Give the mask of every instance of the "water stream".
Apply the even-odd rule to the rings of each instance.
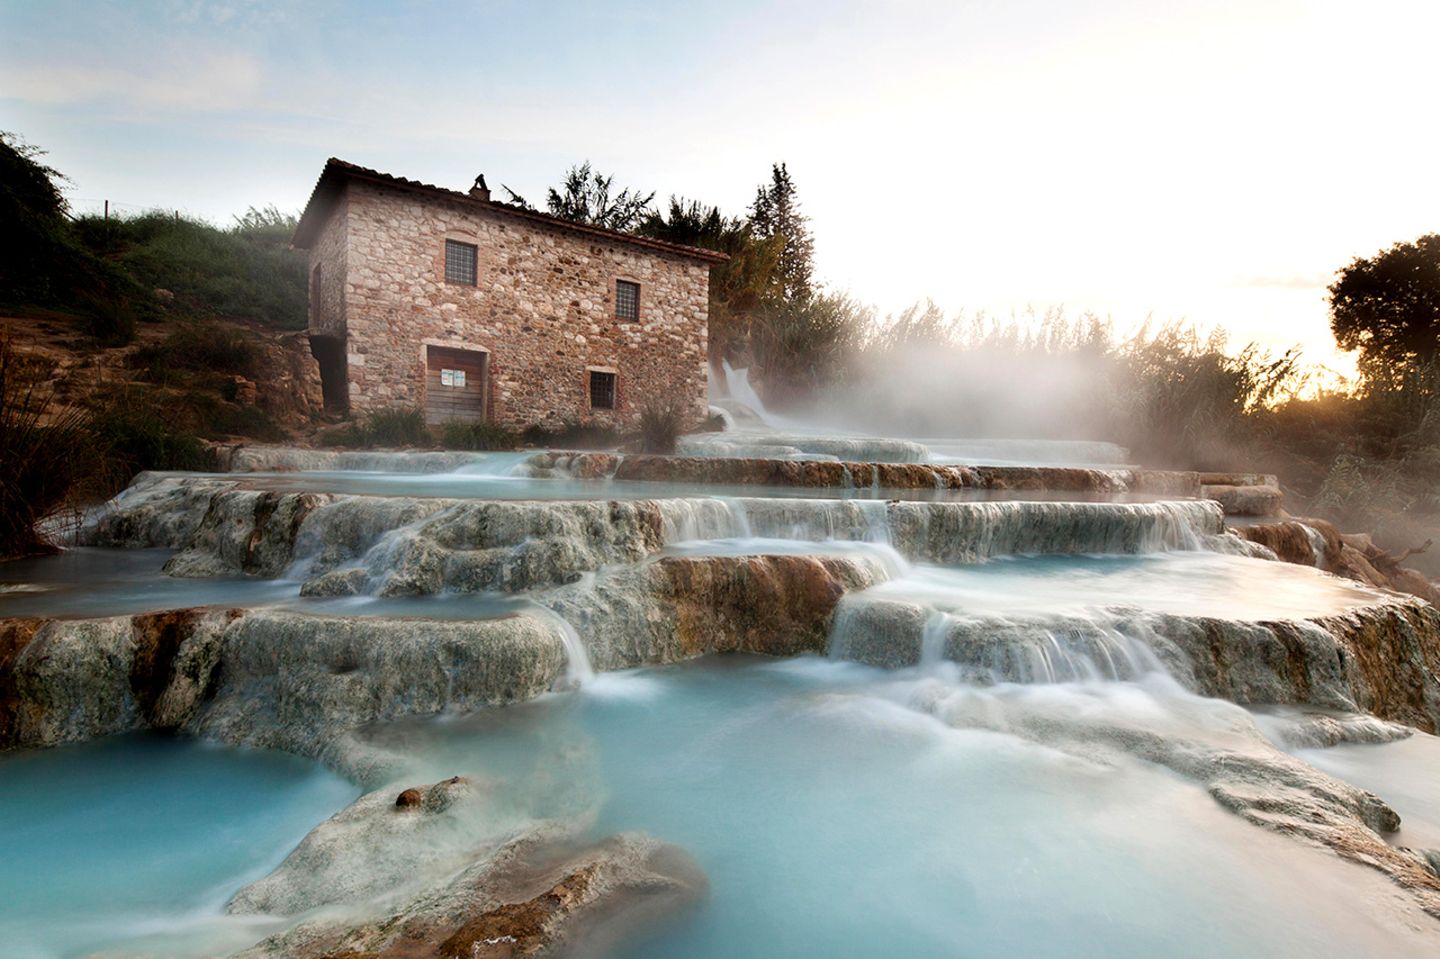
[[[563,819],[591,839],[636,829],[688,849],[710,880],[705,902],[617,947],[624,959],[837,956],[1339,957],[1435,955],[1440,925],[1386,875],[1246,817],[1248,796],[1282,819],[1302,793],[1311,817],[1352,815],[1323,804],[1353,785],[1374,791],[1404,817],[1393,843],[1440,849],[1440,740],[1422,733],[1376,744],[1291,745],[1290,730],[1321,713],[1340,724],[1362,722],[1330,702],[1236,703],[1200,695],[1194,651],[1291,623],[1309,660],[1299,666],[1226,648],[1225,678],[1269,696],[1306,668],[1295,689],[1350,695],[1318,617],[1361,617],[1400,601],[1316,570],[1252,556],[1208,502],[1024,493],[1001,498],[859,490],[725,489],[515,476],[517,457],[496,457],[433,473],[375,469],[396,463],[368,453],[351,469],[247,474],[244,491],[199,474],[127,493],[108,513],[110,545],[0,566],[0,617],[82,621],[196,606],[265,612],[233,626],[237,650],[196,698],[231,710],[204,730],[228,741],[279,743],[351,773],[351,783],[308,758],[186,737],[131,733],[81,744],[0,753],[0,955],[29,959],[110,955],[223,956],[284,928],[294,919],[226,916],[228,898],[275,867],[313,826],[374,784],[393,791],[464,774],[504,797],[505,816]],[[817,654],[782,660],[735,653],[670,664],[637,637],[600,636],[601,623],[661,624],[699,647],[729,629],[754,637],[795,626],[812,600],[825,610]],[[1123,462],[1113,447],[899,440],[890,450],[940,462],[988,449],[995,460]],[[829,434],[794,447],[802,425],[777,419],[732,371],[732,443],[807,450],[872,440]],[[345,752],[302,746],[332,731],[321,724],[269,740],[267,723],[308,721],[307,704],[357,711],[380,695],[420,704],[343,728]],[[476,649],[537,673],[527,699],[503,676],[460,708],[452,685],[492,666]],[[271,499],[257,512],[253,490],[335,494],[289,521]],[[142,671],[121,662],[118,695],[141,697]],[[788,566],[746,566],[757,557],[814,563],[786,581]],[[227,704],[228,682],[252,684],[254,700]],[[36,710],[77,696],[68,677]],[[378,623],[394,649],[364,645]],[[130,625],[106,633],[122,655]],[[759,594],[778,606],[747,619]]]

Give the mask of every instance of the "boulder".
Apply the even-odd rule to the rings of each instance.
[[[408,899],[366,919],[347,919],[323,913],[236,955],[233,959],[321,959],[327,957],[433,956],[448,959],[511,959],[579,951],[582,936],[585,951],[593,953],[699,900],[708,888],[703,872],[683,849],[640,834],[620,834],[579,850],[564,848],[542,832],[522,836],[480,857],[471,865],[429,884]]]

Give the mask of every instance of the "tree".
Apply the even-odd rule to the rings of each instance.
[[[1368,380],[1383,380],[1403,375],[1405,369],[1440,359],[1440,234],[1427,234],[1412,242],[1401,242],[1368,258],[1357,258],[1342,270],[1329,289],[1331,327],[1341,350],[1359,350],[1361,366]]]
[[[70,249],[67,237],[67,204],[61,192],[64,176],[40,161],[45,152],[16,135],[0,131],[0,297],[11,302],[53,302],[67,289],[78,253]]]
[[[653,238],[723,252],[731,258],[726,262],[712,267],[709,288],[709,342],[711,359],[716,360],[741,352],[749,337],[754,318],[778,287],[778,266],[784,238],[760,239],[747,219],[725,217],[717,207],[672,196],[666,212],[650,211],[637,232]]]
[[[801,213],[794,184],[784,163],[772,165],[771,181],[759,187],[751,207],[751,223],[757,236],[763,239],[784,238],[779,260],[780,294],[787,301],[803,302],[813,296],[813,239],[810,233],[807,218]]]
[[[655,193],[644,194],[627,188],[612,196],[614,177],[592,169],[587,161],[568,170],[559,189],[549,188],[547,198],[547,207],[550,214],[564,219],[619,231],[633,231],[651,211],[651,206]],[[527,209],[535,209],[523,197],[502,184],[513,203]]]

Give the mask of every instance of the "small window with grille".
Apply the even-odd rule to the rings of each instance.
[[[477,285],[477,245],[446,239],[445,244],[445,278],[447,282],[469,285]]]
[[[616,318],[624,320],[638,320],[640,285],[634,282],[623,280],[617,280],[616,289]]]
[[[589,383],[590,405],[592,409],[614,409],[616,405],[616,392],[617,374],[613,372],[595,370],[591,370],[589,374]]]

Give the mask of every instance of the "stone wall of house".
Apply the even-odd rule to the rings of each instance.
[[[344,337],[346,328],[346,280],[347,202],[342,196],[310,252],[309,270],[310,310],[309,332],[313,335]],[[314,270],[318,267],[321,271],[318,285],[314,283]]]
[[[330,227],[311,253],[325,272],[336,259],[343,260],[350,406],[353,412],[424,404],[425,347],[431,345],[485,351],[489,353],[488,404],[490,419],[518,426],[584,421],[631,427],[650,398],[680,401],[694,420],[703,416],[707,400],[706,348],[709,264],[531,222],[472,204],[351,180],[345,202],[343,257],[328,242]],[[473,287],[445,281],[444,254],[446,238],[477,245],[477,282]],[[617,372],[617,410],[590,409],[589,369],[598,367]],[[639,321],[620,321],[615,315],[616,279],[638,282],[641,288]]]

